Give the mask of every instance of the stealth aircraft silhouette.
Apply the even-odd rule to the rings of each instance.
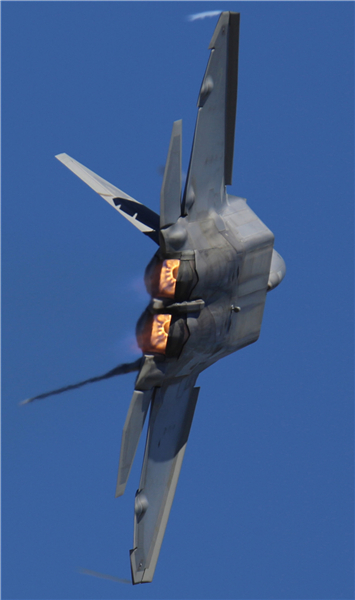
[[[181,159],[182,121],[176,121],[173,126],[160,197],[160,216],[65,154],[57,155],[58,159],[108,202],[133,225],[157,244],[158,249],[146,268],[145,283],[152,300],[137,322],[136,335],[143,357],[136,363],[114,369],[102,378],[136,369],[138,373],[122,436],[116,495],[121,496],[124,492],[147,413],[150,407],[147,437],[141,477],[135,501],[134,543],[131,552],[132,583],[136,584],[152,581],[173,500],[199,392],[196,381],[200,373],[218,360],[256,341],[259,337],[267,291],[276,287],[285,275],[285,262],[273,248],[275,237],[250,208],[245,199],[228,194],[225,187],[232,184],[232,174],[238,74],[239,13],[222,12],[209,46],[211,52],[198,99],[198,113],[185,189],[182,195]]]

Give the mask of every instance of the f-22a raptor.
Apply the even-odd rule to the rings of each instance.
[[[250,208],[245,199],[228,194],[225,187],[232,184],[232,174],[238,74],[239,13],[222,12],[209,46],[211,52],[198,98],[198,113],[188,173],[183,194],[181,169],[182,121],[176,121],[173,126],[160,197],[160,216],[65,154],[56,157],[109,203],[126,219],[158,245],[158,249],[145,270],[145,285],[151,297],[150,303],[138,321],[136,330],[137,340],[144,356],[135,363],[114,369],[101,378],[138,369],[134,391],[123,432],[116,493],[120,497],[124,492],[147,413],[150,406],[147,437],[141,477],[135,501],[134,542],[130,555],[133,585],[152,581],[175,492],[199,392],[196,381],[200,373],[218,360],[256,341],[259,337],[267,291],[275,288],[284,277],[286,268],[282,257],[273,249],[274,236]]]

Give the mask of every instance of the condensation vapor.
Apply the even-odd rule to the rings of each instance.
[[[191,22],[197,20],[199,20],[210,17],[214,17],[220,15],[222,11],[218,10],[220,11],[208,11],[202,12],[195,14],[187,16],[187,20]]]
[[[123,578],[119,578],[114,576],[109,575],[86,569],[78,569],[79,573],[105,579],[116,582],[120,583],[129,584],[132,582],[128,580]]]
[[[69,385],[52,391],[43,393],[33,397],[27,399],[21,402],[20,405],[24,405],[32,402],[36,400],[44,399],[50,396],[61,394],[65,392],[79,388],[85,385],[93,383],[119,375],[127,374],[132,372],[139,371],[141,367],[142,360],[141,358],[131,363],[127,363],[121,364],[116,367],[108,372],[102,375],[87,379],[78,383]]]

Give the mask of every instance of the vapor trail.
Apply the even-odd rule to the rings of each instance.
[[[113,377],[113,376],[125,374],[139,370],[141,366],[142,360],[140,357],[139,359],[132,363],[126,363],[119,365],[105,374],[85,380],[81,382],[67,386],[48,392],[32,397],[21,402],[20,405],[27,404],[35,400],[43,399],[49,396],[58,394],[74,389],[84,386],[84,385]]]
[[[207,17],[213,17],[218,15],[223,11],[219,10],[217,11],[210,11],[202,12],[195,14],[187,16],[187,20],[191,22],[197,20],[203,19]]]
[[[116,582],[127,584],[128,584],[132,583],[129,580],[115,577],[114,576],[108,575],[93,571],[85,569],[79,569],[80,574],[84,574],[109,580]]]

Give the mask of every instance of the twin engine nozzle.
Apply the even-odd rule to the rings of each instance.
[[[152,300],[138,321],[136,329],[137,343],[144,354],[156,354],[168,357],[176,357],[180,355],[182,348],[189,336],[189,332],[186,322],[186,315],[188,311],[200,310],[205,304],[200,300],[189,302],[190,295],[198,280],[195,268],[194,254],[189,253],[187,257],[173,258],[162,258],[159,250],[148,265],[145,274],[145,285]]]

